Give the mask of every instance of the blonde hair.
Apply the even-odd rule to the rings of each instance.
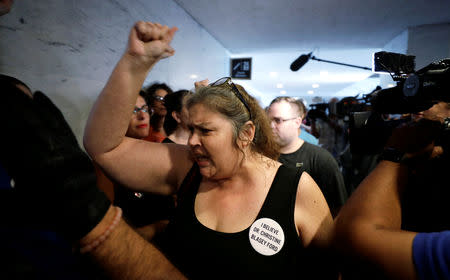
[[[294,108],[302,119],[303,119],[305,115],[307,110],[306,107],[302,101],[293,97],[279,96],[272,100],[268,108],[270,108],[271,105],[275,103],[279,103],[283,101],[284,101],[290,104],[295,107],[296,108]]]

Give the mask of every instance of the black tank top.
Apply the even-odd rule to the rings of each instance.
[[[234,279],[238,278],[257,279],[271,279],[269,277],[277,277],[273,279],[283,279],[291,275],[306,276],[309,268],[309,259],[307,251],[303,246],[295,228],[294,212],[297,187],[302,170],[280,166],[261,209],[253,225],[243,231],[235,233],[225,233],[212,230],[204,226],[197,220],[194,210],[194,203],[202,177],[199,172],[198,166],[194,165],[184,180],[178,196],[178,204],[175,216],[167,228],[166,235],[156,242],[169,259],[190,279]],[[251,244],[250,239],[261,251],[261,247],[275,254],[269,256],[259,253]],[[266,221],[277,221],[285,237],[280,239],[279,228],[270,226]],[[303,279],[313,279],[309,277],[299,277]]]

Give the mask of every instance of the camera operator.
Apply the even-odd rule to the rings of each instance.
[[[319,145],[329,151],[337,161],[339,156],[346,146],[344,123],[342,119],[340,119],[336,113],[336,104],[338,103],[338,99],[334,97],[330,99],[329,103],[313,104],[314,108],[310,114],[311,124],[311,132],[315,137],[319,139]]]
[[[326,111],[328,107],[328,103],[322,103],[320,104],[315,104],[314,109],[310,110],[309,114],[308,114],[311,120],[311,134],[317,138],[318,138],[318,142],[321,147],[327,150],[334,156],[333,151],[335,140],[335,135],[332,126],[330,125],[328,116]]]
[[[448,189],[445,170],[449,166],[448,143],[450,108],[449,103],[439,102],[430,109],[418,114],[424,119],[396,128],[386,144],[386,148],[382,155],[382,159],[373,171],[362,182],[341,210],[335,225],[335,246],[343,252],[355,258],[361,264],[365,264],[378,270],[390,278],[399,279],[450,279],[450,273],[448,269],[450,265],[450,233],[448,225],[432,228],[422,227],[421,232],[416,232],[402,229],[402,208],[407,202],[403,200],[403,195],[408,192],[410,187],[420,185],[422,192],[435,192],[436,196],[447,197]],[[444,211],[432,213],[426,211],[428,219],[441,220]]]

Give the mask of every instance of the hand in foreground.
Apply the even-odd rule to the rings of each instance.
[[[198,81],[194,83],[195,89],[197,90],[202,87],[205,87],[209,85],[209,80],[207,79],[203,79],[205,80]]]
[[[171,42],[175,33],[178,29],[175,27],[170,28],[167,26],[163,26],[158,23],[139,21],[134,26],[130,32],[127,53],[133,56],[141,59],[145,63],[154,63],[162,59],[172,56],[176,52],[170,45]]]
[[[417,122],[410,122],[394,129],[392,134],[387,142],[386,147],[393,148],[407,154],[408,157],[425,156],[430,156],[433,152],[435,147],[434,142],[440,134],[441,129],[441,125],[439,122],[431,121],[426,119],[422,119]]]

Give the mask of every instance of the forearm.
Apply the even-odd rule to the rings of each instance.
[[[353,263],[350,267],[360,266],[370,268],[380,271],[390,279],[407,279],[409,280],[416,279],[416,269],[413,261],[412,244],[417,233],[398,230],[379,229],[370,224],[358,223],[353,230],[346,232],[347,237],[343,238],[343,236],[335,241],[335,248],[343,254],[348,256]]]
[[[140,227],[136,228],[135,229],[136,232],[145,239],[145,240],[150,241],[155,237],[155,235],[159,234],[164,231],[164,230],[167,226],[169,221],[167,220],[156,221],[155,223]]]
[[[334,243],[337,248],[356,257],[357,259],[369,262],[396,279],[414,279],[415,272],[412,260],[412,241],[416,233],[401,231],[401,209],[400,198],[402,190],[406,182],[407,168],[400,164],[387,161],[382,161],[358,187],[340,211],[335,224],[336,233]]]
[[[98,155],[112,150],[120,144],[124,138],[135,103],[140,89],[150,69],[155,63],[148,64],[140,63],[138,59],[133,56],[126,53],[119,61],[112,73],[108,81],[91,110],[86,127],[84,137],[84,144],[86,149],[93,158]]]
[[[336,232],[343,248],[346,249],[347,245],[352,245],[353,239],[353,235],[357,235],[364,231],[394,230],[400,229],[401,223],[401,212],[399,187],[398,183],[405,180],[405,168],[399,164],[387,161],[381,161],[377,166],[360,184],[341,209],[336,220]]]
[[[119,224],[103,242],[91,251],[89,253],[98,265],[103,268],[108,275],[113,279],[186,279],[167,259],[158,249],[151,244],[147,242],[127,225],[122,219]],[[82,244],[90,243],[98,237],[108,226],[114,218],[114,211],[110,209],[100,224],[81,240]]]
[[[361,183],[343,207],[339,215],[340,219],[348,221],[361,220],[371,221],[379,227],[391,229],[399,229],[401,224],[401,213],[400,196],[403,188],[407,181],[407,167],[400,164],[388,161],[381,161],[377,166]]]

